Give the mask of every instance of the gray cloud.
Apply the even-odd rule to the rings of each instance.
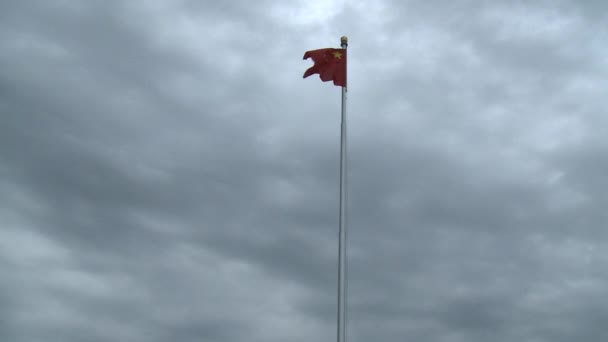
[[[180,1],[89,4],[70,2],[25,1],[0,4],[0,339],[14,341],[238,341],[318,340],[335,338],[339,113],[339,89],[314,77],[301,80],[309,61],[301,61],[304,51],[336,44],[343,33],[349,35],[349,340],[484,341],[543,341],[602,340],[606,315],[605,266],[606,140],[600,128],[606,121],[603,114],[605,14],[600,3],[554,2],[521,3],[429,2],[257,2]]]

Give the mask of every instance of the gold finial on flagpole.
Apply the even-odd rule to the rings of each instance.
[[[346,36],[342,36],[341,39],[341,45],[342,47],[346,47],[348,44],[348,37]]]

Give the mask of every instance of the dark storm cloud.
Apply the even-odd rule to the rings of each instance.
[[[605,267],[605,138],[601,133],[605,64],[601,4],[571,2],[520,4],[515,2],[479,3],[463,1],[446,4],[415,2],[344,3],[203,1],[84,4],[77,2],[24,1],[0,5],[0,266],[0,338],[13,341],[84,341],[305,340],[334,338],[339,104],[338,88],[300,75],[310,63],[301,61],[303,51],[337,43],[340,34],[350,35],[349,58],[349,195],[349,339],[356,340],[415,339],[419,341],[540,341],[601,340],[606,312]]]

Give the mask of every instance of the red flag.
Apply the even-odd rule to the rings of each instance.
[[[309,51],[304,54],[303,60],[304,59],[312,58],[314,65],[308,69],[306,71],[303,76],[305,78],[314,74],[319,74],[322,81],[325,82],[333,80],[334,85],[346,87],[346,74],[347,76],[346,67],[346,49],[325,48]]]

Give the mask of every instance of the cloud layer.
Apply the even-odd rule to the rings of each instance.
[[[306,341],[335,339],[338,178],[340,89],[313,77],[301,80],[309,61],[301,61],[304,51],[339,45],[339,36],[349,35],[349,261],[348,338],[352,341],[599,341],[606,335],[603,323],[608,319],[606,251],[608,140],[601,128],[608,124],[603,102],[607,81],[605,4],[589,2],[475,2],[331,1],[258,1],[147,1],[98,3],[30,1],[0,3],[0,339],[13,342],[48,341]]]

